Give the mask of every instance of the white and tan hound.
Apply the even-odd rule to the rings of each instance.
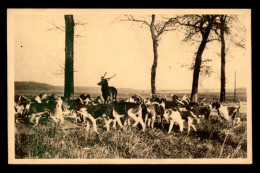
[[[188,133],[190,132],[191,126],[195,132],[196,131],[197,131],[193,123],[194,116],[196,116],[189,111],[178,111],[178,109],[173,110],[171,109],[166,109],[164,115],[163,114],[164,119],[168,122],[170,122],[170,124],[169,128],[168,133],[170,133],[173,127],[174,123],[179,125],[181,133],[182,131],[183,133],[183,125],[184,121],[187,121],[188,127]]]

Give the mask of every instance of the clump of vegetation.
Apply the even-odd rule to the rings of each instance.
[[[88,133],[83,125],[77,128],[65,129],[59,125],[49,124],[47,126],[43,124],[36,127],[30,127],[18,129],[19,133],[15,134],[15,158],[25,158],[29,159],[34,158],[76,158],[85,159],[126,158],[152,159],[169,158],[243,158],[247,157],[246,126],[246,120],[239,125],[233,127],[229,124],[214,116],[212,116],[209,122],[202,120],[197,127],[197,132],[191,131],[189,135],[185,129],[183,133],[180,133],[177,126],[171,134],[167,134],[167,124],[165,127],[166,129],[160,129],[156,127],[153,129],[148,129],[144,132],[137,128],[131,130],[113,129],[108,132],[100,126],[100,134],[97,134],[91,130]]]

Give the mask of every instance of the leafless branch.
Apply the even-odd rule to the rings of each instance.
[[[181,25],[181,26],[185,26],[195,28],[201,30],[201,26],[197,26],[197,24],[201,21],[197,21],[193,24],[192,24],[188,21],[187,23],[183,23],[178,20],[176,20],[175,23]]]
[[[218,37],[220,38],[221,36],[220,35],[217,31],[217,29],[213,29],[213,30]]]
[[[61,65],[56,61],[55,61],[58,65],[60,68],[64,70],[65,68],[65,67]]]
[[[144,24],[149,27],[150,27],[150,26],[147,21],[143,20],[140,20],[136,19],[131,15],[126,15],[124,16],[128,19],[122,19],[119,21],[129,21],[138,22]]]
[[[76,34],[77,35],[73,35],[78,38],[80,37],[84,37],[84,36]]]
[[[57,29],[63,32],[65,31],[65,27],[61,26],[61,27],[56,25],[56,23],[55,25],[53,21],[53,23],[47,22],[53,26],[54,27],[46,30],[48,31],[52,30]],[[87,23],[81,23],[79,22],[74,25],[87,25]],[[75,37],[77,38],[81,37],[85,37],[83,36],[78,34],[74,34]]]
[[[65,29],[62,29],[66,27],[60,27],[55,24],[54,25],[54,21],[53,23],[47,22],[53,26],[54,27],[46,30],[48,31],[56,29],[63,31],[65,31]]]
[[[64,75],[64,73],[65,69],[60,70],[59,72],[55,72],[52,74],[56,75],[60,75],[58,76]],[[75,72],[79,72],[77,71],[72,71]]]
[[[79,25],[87,25],[89,23],[84,23],[78,22],[74,24],[76,25],[74,26]]]
[[[219,38],[211,38],[213,39],[208,39],[207,42],[217,41],[221,41],[220,40]]]
[[[243,48],[245,48],[245,44],[242,42],[232,42],[237,46]]]
[[[59,76],[64,75],[64,72],[56,72],[52,74],[57,75]]]
[[[202,42],[199,40],[191,39],[190,37],[189,41],[200,43]]]

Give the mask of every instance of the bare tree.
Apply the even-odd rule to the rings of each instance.
[[[131,15],[125,15],[126,18],[125,19],[121,19],[121,21],[130,21],[138,23],[140,23],[142,27],[143,25],[149,28],[151,35],[153,47],[154,60],[153,63],[151,70],[151,91],[153,94],[156,93],[156,87],[155,83],[156,79],[156,73],[158,61],[158,48],[160,37],[163,33],[170,31],[175,30],[173,27],[173,18],[167,19],[165,22],[165,19],[160,21],[156,22],[155,21],[156,16],[153,14],[151,16],[151,20],[149,23],[147,20],[137,19],[135,18]]]
[[[238,29],[242,36],[244,31],[245,31],[243,27],[241,28],[237,26],[235,26],[235,23],[239,23],[237,16],[233,15],[219,15],[216,21],[218,22],[218,25],[215,25],[213,28],[214,31],[219,38],[219,40],[221,43],[221,55],[220,53],[221,61],[221,76],[220,80],[221,80],[220,98],[220,102],[224,102],[226,99],[226,79],[225,70],[226,58],[226,54],[228,50],[226,47],[226,40],[225,35],[230,36],[230,43],[232,43],[236,46],[240,47],[241,48],[245,48],[245,41],[243,35],[242,37],[232,33],[232,31],[231,33],[232,28]]]
[[[198,93],[199,77],[201,68],[202,60],[202,55],[206,47],[206,44],[211,41],[216,39],[215,37],[210,35],[212,29],[216,23],[216,19],[217,15],[185,15],[181,16],[177,16],[174,21],[176,24],[178,28],[182,29],[185,33],[185,37],[184,41],[197,41],[196,39],[200,38],[201,39],[200,44],[196,53],[196,55],[193,73],[193,78],[191,96],[191,101],[198,102]]]
[[[74,97],[74,75],[73,71],[74,57],[74,28],[75,24],[73,19],[73,15],[66,15],[64,16],[65,18],[65,78],[64,93],[64,97],[67,99],[73,99]]]
[[[73,15],[66,15],[64,16],[65,20],[65,27],[56,25],[53,21],[52,23],[48,23],[52,25],[52,28],[47,29],[47,31],[55,30],[59,30],[63,32],[65,32],[65,65],[61,65],[61,64],[55,61],[57,65],[58,63],[59,68],[58,72],[54,73],[56,75],[64,75],[64,97],[67,99],[73,99],[74,97],[74,72],[78,72],[74,70],[74,37],[78,38],[84,36],[77,34],[75,34],[74,31],[75,26],[80,25],[86,25],[87,23],[78,22],[76,23],[74,22]]]
[[[225,25],[225,23],[227,15],[220,15],[220,31],[221,47],[221,85],[220,98],[220,102],[226,101],[225,100],[226,91],[225,87],[226,89],[226,85],[225,68],[225,60],[226,52],[225,41],[224,34],[226,30],[227,32]]]

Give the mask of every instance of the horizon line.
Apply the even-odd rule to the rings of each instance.
[[[16,82],[31,82],[41,84],[45,84],[56,87],[65,87],[60,85],[55,85],[41,82],[31,81],[13,81]],[[141,89],[139,88],[137,89],[129,87],[118,87],[118,89],[126,89],[141,90],[152,90],[150,89]],[[200,90],[220,90],[220,88],[207,88],[209,89],[204,88],[200,88]],[[187,88],[185,89],[156,89],[159,90],[176,90],[174,91],[183,90],[190,90],[192,89],[187,89]],[[99,86],[73,86],[76,87],[94,87],[99,88]],[[235,88],[238,89],[247,89],[247,87],[237,87],[239,88]],[[234,90],[234,88],[226,88],[226,90]]]

